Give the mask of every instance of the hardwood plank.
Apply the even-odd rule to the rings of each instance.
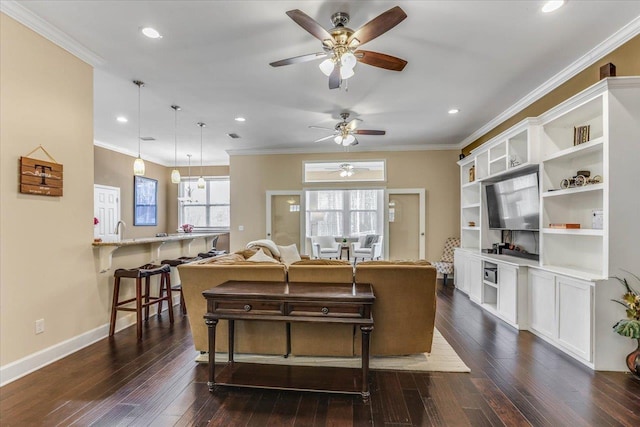
[[[280,427],[293,426],[295,421],[295,417],[297,413],[301,397],[301,393],[298,393],[290,391],[284,391],[279,394],[270,416],[265,425],[267,427],[275,427],[282,426]]]
[[[382,407],[383,419],[385,423],[402,424],[408,424],[410,421],[409,413],[402,395],[402,388],[396,372],[386,371],[378,371],[377,373],[380,389],[379,393],[382,399]]]
[[[350,397],[344,397],[333,397],[329,399],[327,410],[327,416],[325,426],[330,427],[353,427],[353,399]]]
[[[505,425],[512,426],[530,426],[531,424],[526,420],[522,414],[498,388],[491,380],[476,379],[472,379],[472,381],[480,391],[485,399],[500,418]]]

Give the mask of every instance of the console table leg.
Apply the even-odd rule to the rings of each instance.
[[[209,391],[212,392],[214,388],[215,384],[215,350],[216,328],[218,321],[217,319],[205,319],[205,322],[208,327],[208,348],[209,352],[208,356],[209,362],[208,370],[209,376],[207,384]]]
[[[232,363],[234,362],[234,344],[235,336],[234,338],[235,327],[234,320],[230,319],[228,321],[228,361]]]
[[[368,402],[370,396],[368,379],[369,363],[370,334],[374,326],[362,325],[360,326],[362,337],[362,393],[363,402]]]

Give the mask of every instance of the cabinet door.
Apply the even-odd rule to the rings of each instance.
[[[517,268],[515,267],[498,264],[498,303],[497,307],[498,311],[504,318],[513,323],[517,323]]]
[[[466,264],[468,268],[465,272],[465,279],[469,287],[469,295],[472,300],[477,303],[480,304],[482,300],[482,283],[483,279],[482,268],[482,262],[480,258],[470,256],[467,261]]]
[[[555,340],[557,335],[556,324],[556,302],[555,277],[551,274],[531,269],[529,272],[529,313],[530,327],[539,333]]]
[[[562,276],[556,276],[556,284],[558,291],[558,340],[561,345],[586,360],[591,362],[592,310],[592,298],[593,288],[588,282],[584,282]]]
[[[468,284],[466,280],[465,275],[466,263],[468,262],[468,258],[463,252],[459,251],[455,251],[454,258],[454,283],[457,288],[464,293],[468,293]]]

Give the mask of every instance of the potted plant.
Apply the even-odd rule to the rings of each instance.
[[[626,278],[613,277],[617,280],[624,286],[626,291],[623,295],[621,300],[611,300],[625,307],[627,318],[619,320],[613,327],[614,331],[623,336],[637,340],[638,344],[637,348],[626,357],[626,362],[629,369],[635,377],[640,379],[640,294],[636,290],[632,288]],[[634,277],[640,283],[640,278],[634,274],[626,271]]]

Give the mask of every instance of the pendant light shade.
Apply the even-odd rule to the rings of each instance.
[[[171,182],[175,184],[179,184],[181,180],[180,174],[177,168],[177,112],[182,109],[176,105],[172,105],[171,108],[174,109],[175,114],[174,127],[174,168],[171,173]]]
[[[141,157],[141,134],[140,130],[141,114],[141,87],[144,86],[144,82],[136,80],[132,82],[138,86],[138,156],[134,162],[133,171],[135,176],[143,176],[145,173],[145,165],[143,160]]]
[[[207,125],[203,122],[199,122],[196,124],[200,127],[201,131],[201,150],[200,161],[201,165],[200,170],[201,174],[197,182],[197,188],[202,189],[206,188],[205,187],[205,181],[203,177],[203,128]]]

